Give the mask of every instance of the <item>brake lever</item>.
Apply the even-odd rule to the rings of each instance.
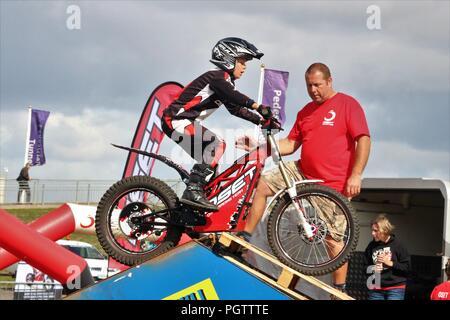
[[[281,123],[274,117],[273,116],[270,120],[273,122],[277,124],[277,128],[271,128],[274,129],[281,131],[285,131],[284,130],[281,126]]]
[[[284,129],[282,128],[280,123],[276,118],[272,117],[271,117],[261,126],[261,130],[262,129],[268,130],[267,129],[283,131]],[[276,124],[276,126],[273,125]]]

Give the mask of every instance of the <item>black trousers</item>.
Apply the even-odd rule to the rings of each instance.
[[[220,137],[205,127],[201,125],[199,121],[193,121],[185,119],[181,120],[173,120],[163,117],[162,122],[162,128],[165,134],[180,146],[194,159],[200,164],[207,164],[214,168],[216,167],[225,150],[226,144]]]

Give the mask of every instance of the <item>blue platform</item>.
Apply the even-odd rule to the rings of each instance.
[[[164,299],[173,300],[289,300],[290,298],[275,288],[223,258],[215,254],[201,244],[192,241],[176,248],[165,254],[148,261],[141,265],[125,271],[69,296],[68,299],[87,300],[160,300]]]

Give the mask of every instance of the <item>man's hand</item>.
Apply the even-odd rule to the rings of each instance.
[[[253,137],[246,135],[245,135],[237,138],[236,138],[235,142],[235,146],[240,149],[247,151],[251,150],[257,147],[257,142]]]
[[[361,189],[361,182],[362,178],[360,174],[352,174],[347,181],[345,192],[347,197],[351,198],[358,195],[360,193]]]
[[[353,166],[351,175],[347,181],[345,190],[346,196],[350,198],[355,196],[359,194],[361,189],[361,177],[364,169],[367,163],[370,151],[371,141],[369,136],[364,135],[357,138],[357,143],[355,155],[355,160]]]

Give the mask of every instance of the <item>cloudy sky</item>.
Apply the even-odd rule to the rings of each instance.
[[[365,173],[365,177],[426,177],[450,180],[450,130],[449,1],[403,1],[399,2],[367,1],[135,1],[7,1],[1,0],[0,61],[0,170],[8,169],[8,178],[15,178],[23,163],[27,113],[28,106],[51,111],[45,134],[46,165],[32,168],[31,176],[38,179],[118,179],[122,175],[126,153],[111,147],[108,143],[130,145],[139,118],[150,93],[160,83],[171,80],[186,84],[213,66],[209,62],[212,47],[219,38],[237,36],[249,40],[265,53],[262,61],[267,68],[290,71],[285,128],[289,131],[299,109],[309,101],[303,78],[304,71],[313,62],[322,61],[331,67],[335,89],[353,96],[359,100],[365,110],[373,141],[372,153]],[[207,120],[207,126],[226,137],[228,144],[224,165],[233,161],[233,129],[251,129],[251,124],[228,115],[227,111],[219,110]],[[237,82],[238,90],[256,99],[259,79],[259,62],[251,61],[245,76]],[[66,11],[73,3],[80,8],[80,28],[71,30],[66,25],[72,14]],[[380,28],[373,28],[373,11],[366,12],[371,4],[379,8]],[[160,152],[174,155],[173,144],[166,138]],[[172,171],[158,170],[163,179],[177,177]]]

